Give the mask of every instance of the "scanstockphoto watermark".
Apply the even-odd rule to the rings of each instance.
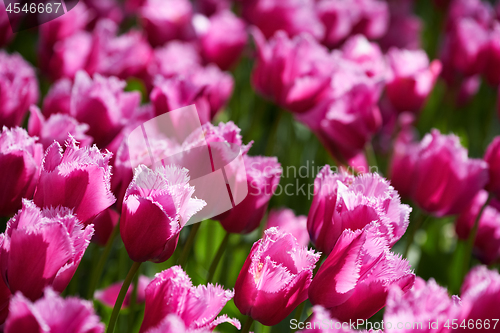
[[[397,322],[384,321],[378,322],[370,322],[363,319],[359,319],[354,321],[350,320],[347,322],[342,322],[326,319],[319,321],[301,322],[293,318],[290,322],[290,328],[293,330],[301,329],[338,330],[342,329],[347,330],[357,330],[361,329],[372,330],[380,330],[398,328],[396,329],[419,330],[437,329],[439,326],[438,322]]]
[[[314,160],[312,161],[307,161],[305,165],[299,166],[284,166],[274,167],[269,165],[262,167],[258,161],[251,163],[249,167],[251,174],[256,175],[255,179],[270,178],[278,174],[282,175],[279,183],[270,187],[261,187],[258,180],[254,180],[249,183],[249,195],[273,195],[300,196],[304,196],[310,199],[314,196],[319,189],[314,187],[314,182],[310,179],[314,179],[324,166],[315,164]],[[352,166],[346,167],[329,166],[333,174],[346,174],[378,173],[378,166],[358,167],[355,170]],[[325,186],[333,186],[336,184],[323,184],[323,191]]]

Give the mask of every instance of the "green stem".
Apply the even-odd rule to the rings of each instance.
[[[137,296],[139,273],[138,273],[134,275],[133,284],[133,288],[129,303],[129,322],[128,333],[132,333],[133,329],[134,329],[135,313],[135,308],[136,304]]]
[[[302,303],[297,306],[295,314],[295,319],[297,323],[301,321],[302,314],[305,307],[306,301],[303,301]],[[296,331],[292,329],[292,332]]]
[[[272,156],[276,142],[276,139],[279,126],[281,120],[283,116],[285,111],[284,112],[281,108],[278,110],[278,114],[275,119],[269,136],[268,137],[268,144],[267,144],[265,152],[267,156]]]
[[[181,255],[179,259],[178,264],[184,269],[187,262],[187,261],[197,233],[200,227],[201,223],[201,222],[193,225],[191,229],[185,244],[184,245]]]
[[[473,227],[466,242],[466,246],[465,255],[463,262],[463,271],[462,278],[463,276],[462,282],[465,277],[469,269],[470,264],[472,256],[473,249],[479,226],[480,219],[485,209],[488,205],[492,197],[490,193],[488,197],[478,213],[475,219]]]
[[[87,299],[92,299],[101,276],[106,262],[108,258],[112,248],[115,239],[119,232],[119,220],[111,234],[101,255],[97,264],[94,268],[92,273],[88,291],[87,295]]]
[[[241,333],[249,333],[254,320],[249,316],[248,316],[243,327],[241,331]]]
[[[227,247],[229,241],[230,233],[226,232],[226,233],[214,257],[210,266],[207,279],[207,283],[213,282],[212,281],[215,273],[219,263]]]
[[[141,264],[141,262],[134,262],[127,275],[123,283],[113,309],[109,322],[108,327],[106,333],[113,333],[119,313],[123,303],[125,297],[131,283],[135,275]]]
[[[420,213],[415,221],[415,222],[411,228],[408,237],[405,249],[403,253],[403,258],[407,258],[410,248],[413,243],[416,232],[420,229],[424,222],[428,217],[428,215],[426,218],[424,214]]]

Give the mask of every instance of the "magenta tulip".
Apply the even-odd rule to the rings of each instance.
[[[71,80],[67,79],[62,79],[55,82],[50,88],[48,92],[43,101],[42,112],[44,116],[48,117],[53,114],[70,114],[70,107],[72,84]]]
[[[85,301],[75,297],[69,297],[64,299],[50,288],[46,288],[44,292],[44,297],[34,302],[31,301],[22,294],[18,293],[13,297],[9,308],[10,312],[4,328],[6,333],[43,332],[87,333],[100,333],[104,332],[105,327],[96,314],[90,301]]]
[[[167,42],[176,39],[187,40],[194,37],[194,30],[191,24],[193,8],[189,0],[146,0],[144,4],[139,11],[139,21],[145,32],[151,45],[155,47],[164,45]]]
[[[7,286],[4,281],[2,277],[0,280],[0,324],[4,323],[9,313],[9,308],[10,300],[12,295],[10,290],[8,286]]]
[[[236,281],[234,302],[243,315],[247,315],[265,325],[275,325],[287,317],[299,304],[307,299],[307,291],[311,282],[313,269],[320,258],[320,254],[299,245],[296,240],[291,234],[282,232],[275,228],[266,229],[264,237],[254,244],[244,264]]]
[[[0,126],[12,127],[21,125],[22,121],[28,110],[29,106],[37,102],[39,95],[38,85],[35,72],[29,63],[28,63],[18,54],[9,55],[4,51],[0,51]]]
[[[252,0],[243,2],[242,15],[249,23],[259,28],[267,39],[273,36],[277,31],[281,30],[292,37],[303,33],[307,33],[319,40],[323,39],[324,32],[324,28],[317,16],[315,9],[315,0]]]
[[[346,229],[354,230],[370,228],[375,224],[380,236],[386,239],[389,246],[394,245],[404,234],[409,223],[409,215],[412,209],[407,205],[401,204],[400,197],[388,181],[377,174],[363,174],[356,177],[346,174],[334,174],[329,166],[325,166],[315,178],[314,196],[308,219],[307,225],[311,239],[316,248],[327,255],[331,252],[339,238]]]
[[[496,136],[489,145],[484,156],[484,160],[488,163],[489,180],[485,188],[489,191],[493,193],[500,198],[500,136]]]
[[[107,243],[109,239],[112,234],[114,229],[118,223],[120,217],[119,213],[110,207],[100,213],[95,217],[93,221],[94,229],[94,234],[92,238],[92,242],[104,247]]]
[[[52,47],[58,42],[79,32],[85,29],[90,20],[92,15],[83,1],[79,1],[77,5],[65,14],[40,25],[39,32],[40,30],[40,42],[43,47]],[[42,12],[41,14],[42,18],[44,15]],[[47,12],[45,15],[49,16]]]
[[[387,56],[391,69],[391,74],[386,85],[386,89],[387,95],[391,103],[398,112],[409,111],[416,113],[420,111],[433,88],[437,78],[441,71],[441,64],[439,60],[435,60],[430,63],[426,54],[423,50],[419,50],[411,51],[392,48],[388,52]]]
[[[102,290],[95,291],[94,298],[109,307],[113,307],[116,302],[119,293],[123,283],[123,281],[113,284]],[[137,287],[136,302],[137,304],[141,304],[145,302],[145,290],[151,281],[151,279],[145,276],[140,275],[138,279]],[[129,306],[134,286],[130,285],[128,289],[124,300],[121,308],[123,309]]]
[[[358,327],[357,323],[355,321],[352,326],[351,323],[347,322],[342,323],[331,317],[328,311],[323,307],[319,305],[316,305],[312,307],[313,313],[311,317],[307,322],[303,323],[297,323],[297,325],[300,329],[302,325],[304,329],[297,332],[298,333],[366,333],[374,333],[379,331],[375,331],[370,330],[368,331],[364,330],[360,331],[352,329],[352,327]]]
[[[352,63],[361,69],[368,78],[372,78],[374,80],[386,80],[389,72],[384,56],[378,44],[371,42],[369,42],[365,36],[359,34],[353,36],[347,40],[341,48],[342,54],[342,58]]]
[[[5,282],[9,287],[12,293],[19,291],[31,300],[35,300],[42,296],[43,290],[46,286],[51,286],[57,291],[61,292],[66,288],[77,268],[89,243],[93,233],[93,225],[88,225],[83,230],[80,220],[74,215],[70,209],[60,206],[40,209],[32,201],[24,200],[22,209],[8,222],[6,231],[1,238],[0,259],[2,275]]]
[[[174,314],[169,314],[162,320],[160,324],[155,327],[152,327],[143,333],[163,333],[167,332],[184,333],[211,333],[213,330],[202,328],[204,329],[191,329],[186,326],[183,321],[180,317]]]
[[[424,23],[422,19],[414,13],[414,1],[388,1],[390,16],[389,25],[387,29],[387,33],[379,40],[380,46],[386,51],[392,47],[411,50],[416,50],[421,48],[421,39]]]
[[[248,194],[241,203],[224,213],[213,218],[218,220],[226,231],[232,233],[240,233],[244,234],[249,233],[258,228],[267,208],[269,202],[276,190],[281,176],[282,171],[281,166],[276,157],[251,156],[245,155],[243,156],[246,172],[246,180],[248,188]]]
[[[491,85],[498,86],[500,83],[500,68],[499,70],[500,62],[500,22],[496,21],[490,32],[488,43],[485,50],[486,54],[486,64],[483,73],[486,79]]]
[[[240,324],[238,320],[229,318],[227,315],[217,316],[225,305],[234,295],[233,291],[225,290],[220,286],[211,284],[205,285],[193,286],[189,276],[184,272],[180,266],[174,266],[166,270],[158,273],[148,286],[145,295],[146,301],[143,321],[140,329],[140,333],[144,333],[162,324],[166,317],[170,315],[177,315],[183,322],[186,328],[194,330],[211,330],[221,323],[228,322],[240,329]]]
[[[255,90],[291,112],[300,113],[306,112],[318,103],[324,96],[329,86],[334,67],[334,61],[327,49],[319,44],[309,34],[302,34],[291,39],[282,31],[278,31],[267,43],[261,32],[255,29],[253,33],[257,48],[257,58],[252,75],[252,84]]]
[[[89,127],[87,124],[81,124],[68,114],[53,114],[46,120],[37,106],[30,106],[30,117],[28,123],[28,131],[31,136],[37,136],[40,142],[46,150],[55,141],[62,145],[63,145],[69,134],[70,135],[83,146],[90,146],[93,140],[94,139],[85,134]]]
[[[500,261],[500,202],[496,199],[492,199],[483,211],[480,218],[477,232],[474,244],[474,254],[484,263],[489,265]],[[456,230],[458,237],[464,240],[468,239],[477,217],[481,209],[486,202],[488,195],[487,191],[481,190],[474,198],[472,202],[463,209],[456,221]]]
[[[39,181],[34,196],[34,202],[40,207],[53,207],[62,206],[71,208],[82,223],[86,225],[90,224],[96,215],[112,205],[116,200],[110,190],[111,168],[108,163],[112,153],[101,153],[95,145],[90,148],[80,148],[74,138],[70,136],[66,142],[64,151],[59,143],[55,142],[46,150]]]
[[[209,17],[221,11],[225,10],[230,9],[231,5],[231,0],[195,0],[194,3],[195,9],[200,13]]]
[[[202,60],[197,47],[193,42],[185,42],[174,40],[162,47],[154,49],[153,57],[148,66],[148,72],[151,82],[156,75],[160,75],[167,78],[179,75],[188,75],[192,70],[197,70],[201,67]]]
[[[36,142],[36,138],[28,136],[28,133],[23,129],[18,127],[11,129],[4,127],[0,135],[0,167],[2,171],[0,174],[0,187],[2,190],[0,193],[0,215],[4,216],[8,216],[15,213],[21,206],[22,197],[32,199],[39,176],[43,157],[43,146]]]
[[[394,187],[404,195],[409,195],[422,209],[437,216],[441,216],[457,214],[470,203],[479,190],[485,186],[488,180],[488,164],[482,160],[468,158],[466,149],[461,146],[459,138],[454,135],[442,135],[438,130],[434,129],[423,138],[419,144],[410,141],[402,142],[396,146],[391,164],[390,178],[392,179]]]
[[[488,270],[486,266],[477,266],[470,271],[466,277],[461,290],[461,310],[458,319],[458,323],[466,322],[465,327],[460,327],[454,332],[467,332],[471,330],[468,323],[484,323],[488,322],[490,325],[490,329],[492,329],[496,321],[492,320],[498,317],[498,309],[500,306],[500,274],[494,270]],[[476,331],[480,331],[475,325]]]
[[[87,134],[94,138],[94,143],[102,148],[109,144],[125,125],[134,119],[135,111],[140,104],[141,96],[140,92],[123,92],[127,82],[122,81],[115,77],[106,78],[96,73],[92,80],[85,72],[81,71],[76,75],[71,97],[71,115],[80,122],[88,124],[89,128]]]
[[[16,25],[15,20],[10,21],[6,11],[5,5],[2,1],[0,4],[0,45],[1,47],[5,47],[11,40],[14,35],[13,32],[12,32]]]
[[[200,37],[201,52],[208,63],[214,63],[223,70],[230,69],[236,62],[239,58],[247,42],[247,35],[245,23],[229,10],[218,12],[209,19],[203,16],[195,16],[195,27]]]
[[[397,285],[404,291],[410,289],[414,283],[415,277],[407,261],[389,250],[386,240],[370,230],[359,229],[355,231],[347,229],[341,235],[332,251],[315,276],[309,288],[309,299],[313,305],[321,305],[330,311],[331,316],[341,321],[361,319],[368,319],[378,311],[385,306],[387,295],[391,286]]]
[[[182,169],[176,166],[159,167],[154,171],[141,164],[135,169],[134,178],[126,191],[122,207],[122,212],[120,226],[120,231],[124,245],[131,259],[138,262],[150,261],[157,262],[166,261],[172,254],[176,247],[180,231],[192,216],[203,208],[207,204],[203,200],[192,198],[195,188],[189,185],[189,178],[187,169]]]
[[[281,208],[283,209],[271,210],[269,213],[265,229],[268,229],[272,227],[276,227],[281,231],[285,233],[290,233],[295,237],[297,241],[300,246],[307,246],[309,243],[309,237],[307,229],[307,217],[303,215],[296,216],[292,209],[285,208]]]
[[[444,327],[446,322],[451,325],[456,317],[459,310],[460,302],[459,298],[455,296],[451,299],[446,289],[440,286],[432,278],[427,282],[418,276],[412,289],[405,292],[397,286],[392,287],[387,298],[387,303],[384,315],[385,329],[385,333],[415,333],[419,332],[436,333],[446,333],[451,331],[448,328]],[[407,322],[413,324],[401,327],[396,325],[403,319]]]

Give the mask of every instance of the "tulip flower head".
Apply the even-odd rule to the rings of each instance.
[[[143,165],[139,165],[135,170],[134,178],[126,191],[122,207],[122,213],[120,225],[120,232],[126,249],[131,259],[138,262],[150,261],[157,262],[166,261],[172,254],[176,246],[180,230],[194,214],[201,210],[207,204],[203,200],[192,198],[195,188],[189,185],[189,178],[187,169],[180,168],[174,165],[165,167],[158,167],[154,171]]]
[[[100,333],[104,332],[105,326],[101,323],[99,318],[95,313],[91,301],[85,301],[75,297],[69,297],[64,299],[49,287],[44,290],[44,297],[34,302],[31,301],[18,292],[13,297],[9,308],[10,312],[4,327],[6,333],[37,332],[54,332],[77,333]]]
[[[233,291],[225,290],[220,286],[210,284],[206,285],[193,286],[189,276],[184,272],[180,266],[174,266],[169,269],[157,274],[146,289],[146,302],[144,314],[144,319],[139,333],[149,332],[150,329],[162,324],[165,318],[170,315],[177,315],[183,322],[187,329],[211,330],[221,323],[228,322],[240,329],[240,324],[238,320],[229,318],[227,315],[217,316],[225,305],[234,295]]]
[[[272,227],[277,227],[281,231],[292,234],[296,238],[299,245],[303,246],[307,246],[309,242],[309,237],[307,229],[307,217],[303,215],[296,216],[292,209],[285,208],[281,208],[283,209],[271,210],[269,213],[265,229],[268,229]]]
[[[287,317],[299,304],[307,299],[307,292],[311,282],[313,270],[321,255],[300,245],[292,234],[281,232],[275,227],[266,230],[263,238],[254,244],[240,272],[235,285],[235,304],[243,315],[247,315],[265,325],[275,325]]]
[[[43,147],[40,143],[36,143],[36,137],[30,137],[24,129],[18,127],[10,129],[4,127],[0,135],[0,167],[2,171],[0,174],[0,186],[2,190],[0,193],[0,215],[7,216],[15,213],[21,206],[22,198],[32,198],[39,175],[43,157]]]
[[[39,181],[35,192],[34,199],[35,204],[40,207],[54,207],[61,206],[71,208],[80,221],[86,225],[90,224],[96,215],[112,205],[116,200],[110,189],[111,168],[109,164],[111,153],[101,153],[95,145],[89,148],[80,148],[73,137],[69,136],[65,144],[64,151],[59,143],[55,142],[46,150]]]
[[[22,209],[8,222],[6,231],[1,238],[0,258],[2,277],[13,294],[19,290],[27,298],[35,300],[42,296],[43,291],[46,286],[52,286],[56,291],[61,292],[66,288],[77,268],[91,239],[93,232],[93,225],[89,225],[83,228],[81,222],[69,208],[59,206],[41,209],[35,205],[32,201],[24,200]]]

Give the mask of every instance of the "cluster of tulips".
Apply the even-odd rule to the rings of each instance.
[[[432,128],[419,139],[418,122],[438,84],[446,93],[446,101],[458,109],[471,105],[481,89],[496,89],[500,81],[500,3],[495,7],[481,0],[435,1],[425,5],[440,14],[440,41],[434,60],[420,47],[424,21],[416,15],[413,0],[82,0],[67,13],[36,28],[12,34],[12,26],[22,27],[24,23],[9,16],[6,7],[0,2],[0,164],[0,214],[3,222],[0,237],[0,329],[7,333],[52,332],[79,333],[122,332],[159,333],[250,332],[270,332],[266,325],[289,329],[290,317],[301,323],[302,332],[362,332],[351,323],[370,319],[387,323],[375,328],[388,333],[500,330],[500,294],[500,135],[487,142],[481,158],[470,158],[462,137]],[[262,150],[259,136],[231,117],[237,106],[245,104],[248,93],[275,112],[286,113],[293,124],[319,142],[330,161],[315,174],[313,195],[306,215],[298,215],[296,206],[278,207],[272,202],[285,169],[280,158]],[[198,229],[209,221],[193,224],[188,222],[209,206],[192,180],[194,171],[173,162],[159,166],[150,156],[171,155],[206,143],[214,152],[221,142],[239,148],[245,171],[233,176],[249,193],[234,207],[211,216],[225,232],[208,269],[191,270]],[[409,261],[427,218],[453,220],[452,239],[462,247],[458,257],[459,295],[450,296],[447,287],[417,276]],[[178,144],[159,136],[146,147],[128,139],[134,130],[153,118],[194,104],[201,125]],[[107,279],[117,262],[111,253],[122,243],[130,268],[123,281]],[[219,267],[235,239],[244,244],[246,260]],[[217,276],[231,275],[230,270],[239,271],[234,283],[214,284]],[[388,155],[386,172],[365,172]],[[245,77],[251,91],[238,86]],[[276,115],[275,133],[283,118]]]

